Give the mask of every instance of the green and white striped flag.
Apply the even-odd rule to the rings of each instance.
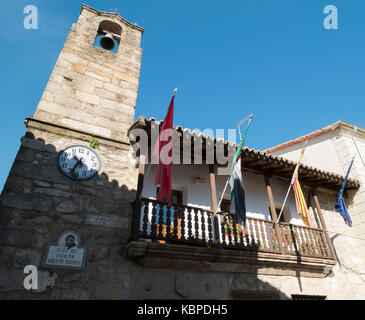
[[[232,166],[232,172],[229,181],[231,188],[231,205],[230,212],[235,214],[235,218],[236,222],[244,226],[245,226],[246,222],[246,212],[245,195],[241,169],[241,153],[247,133],[249,127],[252,119],[252,115],[249,120],[243,137],[242,138],[240,143],[237,148],[233,161]]]

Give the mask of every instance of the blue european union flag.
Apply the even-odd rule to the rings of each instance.
[[[351,162],[346,175],[345,180],[344,180],[335,204],[335,208],[343,217],[346,224],[351,227],[352,225],[352,221],[346,206],[345,202],[343,198],[343,194],[346,184],[347,180],[353,164],[354,161],[354,157]]]

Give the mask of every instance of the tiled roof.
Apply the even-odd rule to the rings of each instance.
[[[297,162],[295,162],[282,157],[270,154],[265,151],[256,150],[245,146],[242,150],[242,168],[247,170],[281,178],[290,179]],[[331,189],[339,190],[344,179],[344,177],[338,174],[318,169],[307,165],[301,164],[299,171],[301,181],[309,185],[320,186]],[[198,137],[203,139],[203,144],[208,144],[212,143],[216,146],[223,143],[224,148],[230,147],[237,148],[237,144],[221,138],[216,138],[205,135],[180,126],[175,126],[175,130],[182,136],[183,133]],[[130,128],[129,131],[136,128],[145,129],[149,135],[152,123],[161,126],[164,121],[158,121],[152,117],[148,119],[141,115]],[[346,189],[356,189],[360,187],[359,180],[349,179],[346,185]]]

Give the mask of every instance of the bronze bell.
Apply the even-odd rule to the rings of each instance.
[[[113,37],[110,33],[107,33],[100,41],[100,45],[106,50],[113,50],[115,46],[115,43]]]

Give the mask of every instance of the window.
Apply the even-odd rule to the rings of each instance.
[[[318,295],[307,295],[297,294],[293,294],[291,295],[293,300],[326,300],[326,296]]]
[[[278,292],[269,290],[263,291],[257,290],[259,291],[247,290],[233,290],[232,295],[233,293],[233,299],[236,300],[280,300],[280,296]]]
[[[222,212],[226,213],[230,213],[230,200],[225,199],[224,198],[221,202],[220,208]]]
[[[172,190],[171,199],[171,204],[174,205],[182,205],[182,200],[183,196],[182,191],[174,190]],[[156,199],[157,199],[159,191],[159,187],[157,187],[156,192]],[[165,199],[165,202],[167,202],[167,199]]]
[[[291,217],[290,210],[288,206],[286,205],[284,208],[279,220],[279,223],[290,223]],[[279,216],[281,209],[281,205],[276,205],[276,209],[275,207],[277,217],[279,217]],[[270,215],[271,217],[271,211],[269,206],[268,210],[269,208]]]
[[[279,223],[282,222],[289,222],[284,220],[286,220],[285,217],[284,212],[283,212],[280,217],[279,219]],[[278,218],[281,210],[281,209],[282,208],[276,208],[276,213]]]

